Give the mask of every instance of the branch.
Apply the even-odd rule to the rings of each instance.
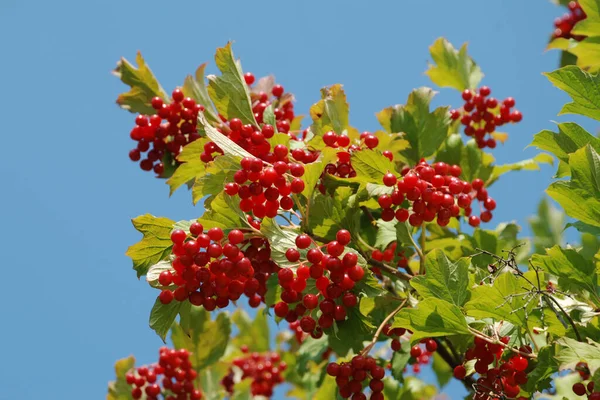
[[[500,341],[496,339],[490,337],[475,329],[471,327],[468,327],[469,331],[475,336],[491,344],[496,344],[501,346],[505,349],[507,349],[522,356],[526,358],[534,359],[538,358],[536,354],[523,352],[516,348],[511,347]]]
[[[407,299],[402,301],[402,303],[385,318],[378,328],[372,340],[358,355],[363,355],[368,354],[373,347],[376,343],[385,325],[402,309],[407,302]]]
[[[373,225],[377,224],[376,223],[376,221],[369,209],[365,206],[360,206],[361,210],[365,213]]]
[[[371,265],[387,272],[403,280],[408,281],[412,278],[411,275],[407,274],[379,261],[375,260],[371,258],[367,262]]]
[[[454,358],[442,344],[439,339],[435,339],[438,345],[438,347],[436,351],[447,364],[453,369],[457,366],[462,364],[458,359]],[[465,377],[462,381],[463,385],[468,389],[466,390],[473,391],[473,385],[476,381],[474,379],[472,375]],[[445,342],[452,351],[453,347],[449,340],[445,340]]]
[[[582,339],[578,330],[573,320],[570,316],[558,302],[550,295],[546,294],[542,294],[543,298],[549,298],[560,310],[565,316],[569,322],[572,327],[579,342],[582,342]]]

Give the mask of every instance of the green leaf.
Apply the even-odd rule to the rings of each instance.
[[[138,278],[146,274],[146,273],[151,266],[168,257],[171,252],[172,242],[170,238],[175,222],[167,218],[159,217],[155,217],[149,214],[146,214],[133,219],[132,222],[136,230],[142,233],[143,237],[141,241],[129,247],[126,253],[133,261],[133,268],[136,270]]]
[[[438,353],[434,352],[432,356],[433,357],[432,368],[435,374],[437,379],[438,385],[442,388],[447,385],[453,376],[453,370],[448,363],[446,363]]]
[[[336,84],[321,89],[321,100],[310,107],[310,115],[313,120],[311,128],[312,133],[319,137],[328,131],[333,131],[340,135],[348,128],[349,122],[349,106],[346,100],[346,96],[341,84]]]
[[[434,83],[441,87],[452,87],[459,91],[476,88],[483,77],[481,70],[471,57],[467,53],[467,43],[463,44],[460,50],[456,50],[445,38],[438,38],[429,49],[434,62],[429,68],[426,73]]]
[[[363,342],[371,338],[375,328],[367,318],[355,307],[347,310],[347,320],[340,322],[334,322],[337,326],[337,332],[328,333],[329,345],[338,355],[346,355],[350,349],[359,352],[364,347]]]
[[[384,109],[376,115],[383,128],[390,133],[404,132],[410,147],[399,154],[409,163],[416,164],[422,158],[430,157],[438,150],[448,135],[448,130],[450,123],[448,112],[448,107],[440,107],[430,112],[430,103],[435,93],[431,88],[420,88],[412,91],[408,98],[406,105],[398,105]]]
[[[577,222],[566,224],[565,229],[569,227],[573,227],[576,228],[579,232],[584,233],[588,233],[595,236],[600,236],[600,227],[591,226],[580,221],[575,221]]]
[[[396,316],[394,320],[393,327],[403,327],[413,331],[413,335],[410,341],[415,342],[422,338],[429,337],[435,337],[458,334],[469,334],[468,326],[464,316],[458,307],[453,304],[447,302],[436,298],[429,298],[419,302],[416,308],[406,309],[401,310]]]
[[[351,159],[352,166],[361,178],[368,178],[371,182],[379,184],[383,183],[383,177],[386,173],[395,172],[395,165],[378,151],[372,150],[363,150],[361,151],[352,152]]]
[[[197,220],[203,225],[206,230],[214,227],[218,227],[226,231],[237,229],[248,226],[246,219],[243,216],[243,212],[239,211],[239,206],[234,198],[222,192],[221,192],[210,201],[205,203],[205,214]]]
[[[233,177],[236,171],[240,169],[240,157],[229,154],[216,157],[214,161],[207,163],[204,174],[196,177],[192,190],[193,203],[195,204],[207,195],[217,195],[222,191],[226,182],[233,182]]]
[[[592,36],[598,36],[600,33],[600,0],[579,0],[579,3],[586,14],[586,18],[575,25],[572,32],[577,35]]]
[[[545,249],[562,243],[562,235],[565,217],[564,213],[551,205],[549,201],[545,198],[539,203],[537,215],[529,218],[529,222],[534,236],[533,241],[535,248],[535,252],[541,254],[545,253]]]
[[[130,91],[119,95],[117,99],[117,103],[120,107],[133,113],[137,113],[151,115],[155,113],[154,109],[151,105],[151,101],[153,97],[159,97],[168,102],[168,96],[157,80],[152,72],[145,62],[140,52],[138,52],[136,58],[137,68],[124,58],[119,61],[116,68],[113,72],[122,82],[131,87]]]
[[[537,361],[534,368],[528,374],[528,381],[523,387],[526,391],[531,393],[545,389],[549,389],[551,386],[551,378],[558,370],[558,365],[555,358],[555,346],[547,346],[542,348],[538,354]]]
[[[166,183],[170,186],[170,196],[183,184],[194,181],[196,177],[204,175],[205,171],[205,163],[201,161],[200,156],[204,150],[204,146],[206,142],[205,138],[201,138],[183,147],[182,151],[177,158],[182,164],[178,166],[173,174]]]
[[[434,298],[443,300],[460,307],[469,299],[470,293],[468,288],[469,284],[469,259],[464,258],[455,263],[451,263],[441,249],[435,249],[427,254],[425,267],[426,271],[426,275],[414,276],[410,282],[411,286],[416,289],[419,294],[425,298]]]
[[[311,199],[315,190],[318,181],[327,165],[337,159],[337,151],[332,148],[324,148],[318,160],[314,162],[305,165],[305,172],[302,178],[305,183],[305,187],[301,194],[307,199]]]
[[[363,297],[360,299],[359,308],[361,314],[370,317],[374,321],[381,321],[395,309],[399,304],[398,299],[381,293],[380,295],[371,297]]]
[[[576,66],[567,66],[555,71],[545,74],[548,78],[555,86],[564,91],[573,99],[573,102],[566,104],[561,110],[559,115],[566,114],[577,114],[600,120],[600,81],[597,74],[593,75]]]
[[[208,120],[214,123],[219,123],[221,122],[218,117],[207,90],[205,82],[205,69],[207,64],[205,63],[197,68],[194,76],[188,75],[185,79],[182,90],[185,96],[193,98],[197,103],[203,105],[205,108],[204,114]]]
[[[562,348],[555,357],[559,364],[559,369],[563,370],[567,369],[574,370],[578,362],[586,362],[592,375],[600,368],[600,344],[588,338],[588,343],[583,343],[567,337],[563,337],[556,341]]]
[[[248,88],[244,80],[242,69],[239,61],[235,61],[230,42],[225,47],[217,49],[215,56],[216,64],[222,74],[221,76],[209,75],[207,78],[209,82],[208,93],[219,113],[226,119],[239,118],[245,124],[258,125],[254,117],[250,95]]]
[[[270,125],[274,128],[276,135],[277,133],[277,123],[273,108],[273,107],[274,106],[270,105],[264,110],[263,115],[263,122]],[[287,135],[283,135],[287,137],[288,137],[288,143],[289,141],[289,136]]]
[[[154,330],[164,342],[167,334],[184,303],[174,300],[167,304],[163,304],[158,297],[157,298],[151,311],[149,321],[150,328]]]
[[[594,37],[588,37],[579,42],[575,41],[574,45],[570,46],[567,51],[572,55],[575,60],[574,64],[575,64],[581,68],[593,73],[599,72],[600,64],[600,39],[599,35]]]
[[[360,210],[354,201],[354,197],[352,189],[347,187],[340,187],[335,190],[332,198],[329,196],[316,196],[310,204],[310,217],[308,221],[309,227],[309,231],[318,236],[333,240],[338,230],[342,229],[346,229],[355,234],[359,226]]]
[[[552,165],[554,161],[551,155],[543,153],[537,155],[533,158],[524,160],[514,163],[509,164],[497,165],[493,166],[491,177],[487,181],[488,186],[496,180],[502,175],[506,173],[511,171],[526,170],[540,170],[540,164],[548,164]]]
[[[519,327],[527,327],[527,311],[537,305],[536,301],[530,301],[527,305],[527,301],[523,296],[524,291],[523,286],[523,281],[521,281],[511,273],[507,272],[502,274],[495,279],[493,286],[485,285],[477,287],[472,290],[472,295],[470,301],[466,303],[464,307],[468,315],[477,318],[492,318],[498,321],[508,321]]]
[[[318,339],[313,339],[311,336],[305,339],[295,354],[297,363],[297,371],[301,376],[308,371],[308,364],[310,361],[320,363],[322,360],[323,354],[328,350],[328,337],[324,336]]]
[[[174,344],[177,349],[184,348],[188,349],[192,354],[191,359],[194,369],[199,372],[205,368],[214,364],[224,355],[228,344],[231,333],[231,323],[226,313],[219,313],[215,320],[211,322],[210,313],[203,308],[199,307],[191,307],[190,324],[188,331],[177,324],[173,325],[172,334],[171,338]]]
[[[600,157],[596,151],[589,145],[569,155],[569,163],[572,179],[569,181],[559,181],[551,184],[547,190],[548,195],[560,204],[568,215],[590,225],[600,227]]]
[[[135,365],[135,358],[132,356],[118,360],[115,364],[116,381],[109,382],[108,389],[107,400],[132,400],[133,398],[131,395],[132,386],[128,384],[125,377],[126,373],[132,370]]]
[[[269,330],[268,323],[266,319],[266,314],[261,310],[257,310],[254,321],[250,317],[243,309],[237,309],[232,315],[231,319],[235,324],[239,331],[238,335],[232,340],[235,346],[239,348],[243,345],[247,345],[250,351],[261,352],[269,351]]]
[[[534,135],[534,139],[530,146],[534,146],[542,150],[552,153],[560,160],[568,163],[570,154],[589,144],[597,151],[600,151],[600,140],[589,133],[579,125],[575,123],[567,122],[569,123],[561,123],[557,125],[558,129],[558,133],[547,130],[542,131]]]
[[[240,382],[235,384],[234,388],[234,392],[230,398],[230,400],[251,400],[255,397],[252,395],[251,388],[253,381],[249,379],[245,379]]]
[[[290,263],[285,254],[288,249],[292,248],[296,248],[295,240],[299,233],[288,230],[283,230],[277,222],[276,220],[269,218],[264,218],[261,224],[260,232],[261,232],[269,242],[271,251],[271,258],[279,267],[284,268],[296,267],[298,262]],[[307,250],[298,249],[302,259],[305,259]]]
[[[163,260],[152,266],[148,270],[146,274],[146,279],[150,286],[155,287],[161,287],[158,281],[160,274],[164,271],[174,271],[170,261]]]
[[[205,132],[209,139],[215,143],[224,153],[239,157],[244,158],[244,157],[255,158],[252,154],[248,152],[234,142],[222,133],[217,130],[211,125],[208,122],[201,112],[198,115],[198,124],[203,127]]]
[[[564,249],[557,245],[546,250],[547,255],[534,254],[531,260],[532,265],[540,268],[559,278],[559,286],[565,290],[579,290],[583,289],[593,294],[598,298],[597,289],[598,275],[594,263],[587,260],[574,249]]]
[[[405,370],[411,358],[410,352],[411,346],[411,342],[407,340],[401,340],[401,349],[393,353],[391,362],[392,366],[391,371],[394,378],[401,382],[404,380]]]

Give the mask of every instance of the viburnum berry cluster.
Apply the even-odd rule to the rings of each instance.
[[[553,38],[559,38],[572,39],[578,41],[585,39],[585,36],[571,34],[574,27],[578,22],[587,18],[586,14],[577,1],[569,1],[568,6],[569,12],[564,14],[564,15],[555,19],[554,24],[555,28],[553,32]]]
[[[595,386],[594,381],[590,379],[591,377],[590,371],[587,363],[583,362],[578,362],[575,369],[583,380],[583,382],[578,382],[574,383],[572,387],[572,391],[578,396],[587,396],[587,400],[600,400],[600,392],[594,392]]]
[[[321,178],[326,174],[343,178],[351,178],[356,177],[356,172],[352,166],[351,159],[351,153],[365,149],[375,149],[379,144],[379,139],[371,133],[366,131],[361,133],[359,138],[360,142],[356,143],[352,143],[350,139],[347,135],[339,134],[333,131],[328,131],[323,136],[323,141],[327,147],[338,149],[337,155],[337,159],[335,163],[329,163],[325,168]],[[393,161],[393,155],[388,149],[382,153],[389,159]],[[318,187],[321,193],[325,194],[325,187],[321,179]]]
[[[407,268],[408,264],[408,259],[405,254],[405,251],[403,250],[396,252],[398,244],[397,242],[391,242],[383,252],[378,249],[373,250],[371,254],[371,258],[377,261],[384,262],[392,262],[397,256],[397,266],[401,268]],[[377,267],[372,267],[372,270],[378,275],[381,273]]]
[[[175,350],[165,347],[161,347],[159,351],[159,359],[158,363],[148,366],[141,366],[125,375],[126,382],[134,388],[130,392],[134,400],[143,398],[150,400],[156,400],[161,396],[166,400],[199,400],[203,398],[201,390],[196,388],[194,384],[197,374],[193,368],[189,358],[190,354],[188,350],[184,349]]]
[[[311,248],[306,252],[306,261],[300,261],[301,255],[300,250],[308,249],[313,243],[312,239],[306,234],[298,235],[295,240],[296,248],[287,249],[286,256],[289,262],[299,263],[297,269],[283,268],[278,271],[278,281],[283,290],[281,294],[281,301],[274,305],[274,311],[277,316],[291,322],[299,320],[302,331],[309,333],[315,338],[321,337],[324,329],[332,327],[334,321],[341,322],[347,318],[347,309],[355,307],[358,303],[358,297],[352,291],[356,283],[362,280],[365,272],[362,266],[358,265],[358,254],[349,251],[344,254],[345,248],[351,241],[351,234],[346,230],[339,230],[336,235],[336,239],[323,246],[323,251],[318,247]]]
[[[285,94],[283,86],[279,85],[274,85],[269,93],[262,91],[251,91],[252,108],[255,119],[260,126],[256,126],[252,124],[245,124],[238,118],[232,118],[228,120],[221,118],[222,122],[216,129],[235,143],[256,157],[269,163],[274,163],[279,160],[269,141],[277,131],[288,135],[294,141],[298,140],[294,133],[290,131],[290,124],[295,117],[293,107],[293,96]],[[216,156],[224,153],[213,141],[206,143],[200,157],[203,162],[213,161]],[[265,109],[272,107],[276,123],[275,126],[263,122]],[[248,72],[244,78],[249,87],[255,80],[254,76]]]
[[[225,241],[222,228],[211,228],[205,234],[202,224],[195,222],[189,227],[189,235],[181,229],[174,230],[171,235],[173,246],[172,252],[174,256],[172,263],[173,271],[162,271],[157,280],[164,288],[158,297],[163,304],[168,304],[174,299],[181,302],[189,299],[190,303],[196,306],[202,306],[209,311],[228,306],[230,301],[237,301],[244,293],[249,299],[249,306],[256,307],[263,301],[266,290],[266,281],[269,275],[278,270],[278,265],[271,260],[271,251],[268,241],[262,238],[247,238],[242,230],[234,229],[229,232]]]
[[[412,346],[410,350],[410,354],[412,358],[412,368],[414,373],[419,373],[420,371],[421,365],[425,365],[429,363],[431,355],[437,350],[438,346],[437,342],[433,339],[429,338],[425,338],[420,340],[419,344]],[[407,333],[412,335],[412,332],[401,327],[392,329],[390,324],[386,324],[383,328],[382,333],[392,339],[391,344],[392,351],[398,352],[402,350],[401,338]],[[404,340],[408,340],[408,338],[403,338]]]
[[[520,387],[528,382],[527,371],[529,363],[527,358],[508,349],[504,350],[510,339],[507,335],[500,338],[500,343],[490,343],[476,336],[474,346],[465,352],[465,360],[476,360],[474,367],[479,376],[476,382],[474,400],[486,400],[506,397],[525,400],[525,397],[519,397]],[[458,379],[464,379],[466,375],[466,369],[464,365],[459,365],[454,368],[454,376]],[[531,354],[531,347],[523,346],[518,350],[523,354]]]
[[[390,221],[395,218],[402,223],[408,220],[411,226],[419,226],[424,222],[430,222],[436,219],[437,225],[446,226],[452,217],[459,217],[461,210],[471,226],[476,227],[482,222],[489,222],[492,218],[492,212],[496,207],[496,201],[489,196],[482,180],[478,178],[469,183],[460,179],[462,171],[459,165],[449,165],[443,162],[438,162],[430,166],[424,159],[414,168],[405,167],[402,171],[400,180],[391,171],[383,176],[383,183],[389,187],[397,186],[390,195],[386,194],[379,196],[378,202],[382,209],[381,218],[385,221]],[[473,200],[477,200],[484,206],[479,216],[472,215],[472,204]]]
[[[461,124],[465,126],[464,133],[468,136],[474,138],[479,148],[483,148],[487,147],[492,148],[496,148],[496,141],[492,136],[496,128],[508,123],[519,123],[522,119],[522,115],[520,111],[516,110],[511,110],[515,105],[515,101],[511,96],[500,102],[495,98],[488,97],[491,93],[490,87],[482,86],[477,93],[471,90],[467,89],[462,93],[462,97],[465,103],[461,109],[450,110],[450,116],[452,120],[460,120]]]
[[[204,111],[204,106],[196,103],[194,99],[185,96],[181,89],[177,88],[172,93],[171,103],[165,103],[161,97],[153,97],[151,104],[156,111],[153,115],[138,115],[135,120],[136,126],[131,130],[130,138],[138,142],[136,147],[129,152],[129,158],[135,162],[140,161],[140,167],[145,171],[153,171],[160,176],[164,170],[163,157],[168,154],[168,160],[176,163],[176,157],[184,146],[198,139],[200,136],[197,132],[197,114]],[[147,152],[146,157],[141,161],[142,154]]]
[[[382,380],[385,375],[385,369],[377,364],[375,359],[367,355],[357,355],[349,362],[336,363],[334,362],[328,364],[326,370],[327,374],[335,378],[339,391],[339,395],[343,398],[350,398],[353,400],[366,400],[367,396],[363,392],[363,386],[368,386],[371,393],[370,400],[380,400],[384,399],[383,391],[384,385]]]
[[[288,148],[282,145],[275,145],[274,154],[277,160],[272,165],[265,165],[263,161],[257,158],[243,158],[240,163],[242,168],[234,173],[234,182],[225,184],[225,192],[231,196],[238,195],[240,199],[239,206],[242,211],[252,213],[254,217],[261,219],[265,217],[274,218],[277,214],[279,209],[288,210],[293,209],[294,203],[290,195],[301,193],[305,187],[305,183],[301,178],[304,174],[305,170],[303,165],[299,163],[289,163],[288,154]]]
[[[281,357],[278,353],[274,352],[263,354],[254,352],[241,357],[235,358],[232,362],[232,366],[225,377],[220,381],[224,388],[231,394],[234,392],[234,387],[236,383],[234,367],[240,369],[242,374],[238,381],[246,379],[252,379],[251,392],[253,396],[264,396],[270,398],[273,394],[273,387],[285,381],[282,374],[287,368],[287,364],[283,361],[281,361]],[[245,346],[242,350],[246,354],[249,350]]]

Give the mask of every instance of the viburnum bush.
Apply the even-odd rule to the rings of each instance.
[[[320,98],[308,111],[308,124],[294,112],[294,97],[271,77],[259,78],[243,70],[228,44],[216,51],[215,62],[221,74],[204,76],[205,65],[168,95],[138,53],[137,67],[122,59],[115,72],[131,90],[118,96],[118,104],[132,113],[135,125],[130,136],[137,144],[128,157],[167,182],[172,192],[186,184],[195,203],[202,201],[199,218],[182,222],[145,214],[132,221],[144,237],[127,251],[137,275],[158,291],[150,316],[150,327],[169,345],[160,349],[158,363],[136,368],[133,356],[116,363],[117,380],[109,385],[108,399],[234,399],[291,397],[301,399],[429,399],[453,378],[463,384],[473,399],[600,398],[600,376],[600,140],[573,122],[562,122],[535,135],[531,145],[546,152],[516,163],[498,164],[490,151],[508,140],[512,125],[528,117],[515,108],[517,101],[501,89],[481,85],[483,74],[464,46],[457,50],[442,37],[430,47],[432,61],[426,73],[437,86],[458,90],[456,107],[430,107],[435,91],[421,87],[410,92],[406,103],[385,108],[375,115],[382,129],[362,132],[349,124],[349,108],[343,88],[337,84],[322,89]],[[545,192],[565,210],[561,211],[542,200],[538,214],[530,219],[532,237],[522,237],[516,223],[490,224],[494,212],[507,206],[496,199],[495,182],[509,171],[534,169],[558,160],[557,180]],[[560,111],[600,120],[599,63],[589,63],[580,57],[576,63],[545,75],[573,99]],[[583,1],[576,8],[591,21],[600,21],[600,10]],[[581,232],[580,244],[563,244],[564,227]],[[577,47],[594,37],[591,25],[576,24],[570,31],[587,36]],[[420,379],[422,367],[432,368],[438,385]],[[274,341],[269,331],[277,324]]]

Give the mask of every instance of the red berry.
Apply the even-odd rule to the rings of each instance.
[[[395,186],[397,182],[397,179],[395,175],[391,173],[386,173],[383,178],[383,182],[386,186],[391,187]]]
[[[299,260],[300,256],[300,254],[298,250],[294,248],[289,248],[286,252],[285,254],[288,261],[291,262],[295,262]]]
[[[272,90],[272,94],[276,97],[280,97],[283,95],[284,91],[284,87],[281,85],[278,84],[274,86]]]
[[[419,357],[422,353],[422,349],[417,345],[416,345],[411,348],[410,353],[411,357],[415,358]]]
[[[182,244],[185,239],[187,235],[186,234],[183,230],[179,229],[175,229],[171,234],[171,241],[175,244]]]
[[[162,304],[169,304],[174,299],[174,295],[172,291],[168,290],[164,290],[159,294],[159,298]]]
[[[252,73],[248,72],[244,74],[244,79],[247,85],[252,85],[255,81],[255,77]]]
[[[300,249],[305,249],[309,247],[311,243],[311,240],[309,236],[305,234],[300,234],[302,235],[297,236],[295,240],[296,246]]]
[[[453,374],[455,378],[461,380],[465,378],[466,376],[466,369],[463,365],[459,365],[455,367],[453,371]]]
[[[428,352],[432,353],[436,351],[438,346],[436,341],[432,339],[429,339],[426,343],[426,348]]]

